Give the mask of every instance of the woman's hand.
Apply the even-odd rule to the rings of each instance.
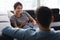
[[[22,22],[22,26],[24,26],[28,23],[25,21],[24,21]]]

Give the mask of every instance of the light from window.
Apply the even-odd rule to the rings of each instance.
[[[5,13],[9,10],[14,10],[13,7],[14,3],[18,2],[18,1],[22,3],[23,5],[23,10],[28,10],[35,9],[37,6],[37,2],[36,1],[38,0],[0,0],[0,11],[5,12]]]

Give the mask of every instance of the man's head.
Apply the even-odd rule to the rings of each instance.
[[[17,13],[21,13],[22,11],[23,6],[20,2],[16,2],[14,5],[14,11]]]
[[[47,7],[41,6],[43,7],[39,7],[36,11],[37,19],[39,24],[43,26],[41,27],[48,28],[49,27],[52,20],[52,13],[51,9],[50,9]]]

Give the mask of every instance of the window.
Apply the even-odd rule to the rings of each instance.
[[[37,2],[36,1],[38,0],[0,0],[0,12],[3,12],[7,13],[8,10],[14,10],[13,7],[14,3],[18,2],[18,1],[22,3],[23,5],[23,10],[28,10],[35,9],[37,6]],[[0,13],[0,14],[1,14],[2,13]]]
[[[21,1],[23,5],[23,9],[25,10],[29,10],[33,9],[34,10],[37,6],[37,0],[23,0],[25,1],[21,0],[19,1]]]
[[[60,0],[40,0],[40,5],[42,6],[46,6],[50,8],[59,8],[60,9]],[[59,12],[60,15],[60,10]]]
[[[52,8],[59,8],[60,1],[59,3],[58,1],[60,0],[40,0],[40,5],[42,6],[46,6]]]

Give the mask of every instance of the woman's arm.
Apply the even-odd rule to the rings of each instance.
[[[35,21],[33,17],[32,19],[32,17],[29,13],[25,12],[27,16],[34,26],[35,23],[36,25],[36,21]]]
[[[31,16],[28,16],[29,20],[31,21],[33,25],[37,23],[36,22]]]

